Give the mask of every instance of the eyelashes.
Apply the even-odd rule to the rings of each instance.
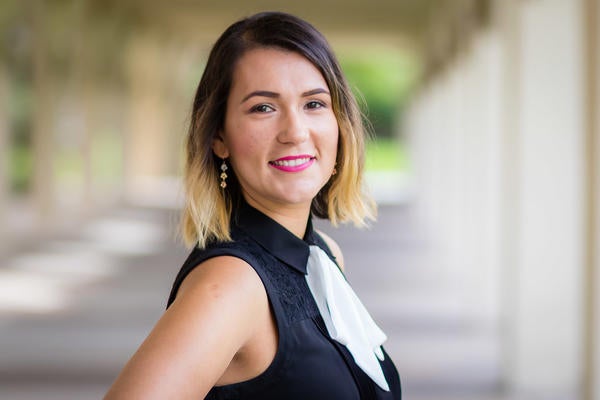
[[[261,103],[252,107],[250,110],[251,113],[267,113],[275,111],[275,107],[270,104],[265,103]],[[315,100],[311,100],[305,104],[304,108],[311,110],[323,108],[327,108],[327,104],[321,101]]]
[[[265,113],[275,111],[273,107],[267,104],[260,104],[251,108],[250,111],[252,113]]]
[[[325,108],[326,106],[326,104],[320,101],[311,101],[307,103],[306,107],[310,109]]]

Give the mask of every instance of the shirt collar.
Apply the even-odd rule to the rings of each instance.
[[[316,235],[313,228],[311,216],[308,219],[304,239],[299,238],[280,224],[261,212],[251,206],[244,201],[242,201],[233,222],[234,227],[241,229],[266,250],[281,261],[303,274],[307,274],[307,263],[310,251],[309,245],[316,244]]]

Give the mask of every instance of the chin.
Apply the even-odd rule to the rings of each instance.
[[[290,191],[283,193],[279,196],[281,202],[289,204],[296,204],[311,203],[314,198],[318,193],[318,190],[311,190],[309,191],[298,191],[294,192]]]

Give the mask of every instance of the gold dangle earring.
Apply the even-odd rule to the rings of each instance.
[[[226,179],[228,176],[226,172],[225,172],[228,168],[226,164],[225,160],[224,158],[220,168],[222,172],[221,172],[220,176],[221,180],[220,185],[222,189],[225,189],[227,186]]]

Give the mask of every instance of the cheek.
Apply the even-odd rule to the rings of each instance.
[[[231,150],[231,156],[238,164],[242,164],[245,162],[251,162],[262,154],[261,148],[262,148],[257,138],[252,135],[244,135],[243,137],[239,137],[234,139],[230,141],[229,147]]]
[[[335,159],[337,154],[338,142],[341,140],[338,125],[335,119],[329,123],[326,130],[327,134],[325,135],[323,139],[326,144],[332,153]]]

